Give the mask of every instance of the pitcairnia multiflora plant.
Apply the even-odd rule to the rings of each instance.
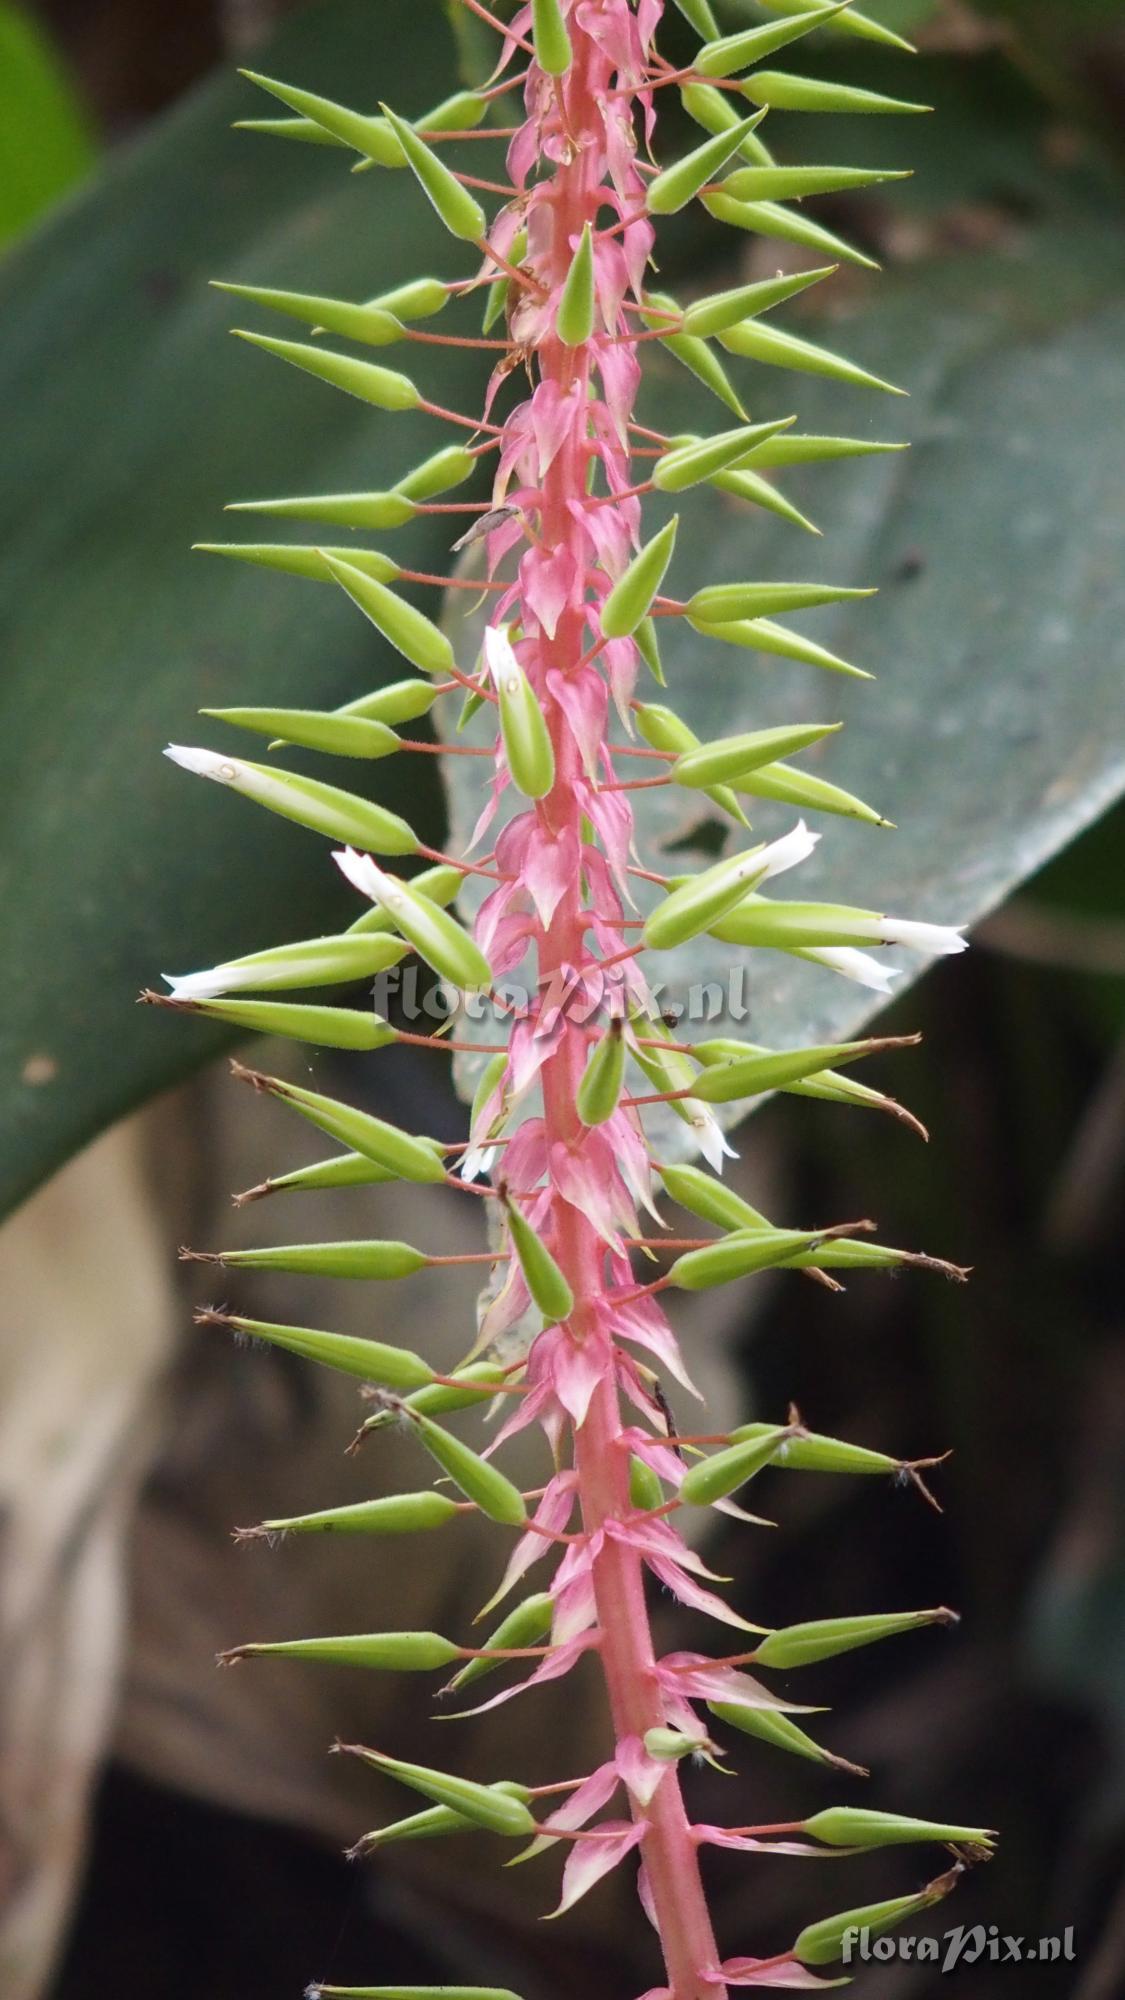
[[[392,106],[361,114],[287,83],[253,77],[286,111],[254,124],[349,149],[361,168],[408,169],[452,236],[455,276],[426,276],[362,303],[233,284],[226,290],[305,324],[315,338],[243,337],[365,403],[455,435],[392,489],[252,503],[262,514],[317,524],[311,542],[227,545],[220,553],[337,585],[405,660],[405,677],[334,710],[231,708],[206,713],[269,741],[357,759],[436,752],[408,731],[446,691],[492,719],[493,747],[449,746],[480,761],[482,810],[470,852],[456,857],[425,847],[405,819],[366,797],[261,760],[173,746],[173,760],[336,842],[335,860],[366,906],[346,933],[287,943],[173,981],[163,1004],[320,1047],[367,1050],[426,1040],[362,1007],[275,996],[367,980],[412,952],[465,996],[531,966],[526,1005],[494,1008],[504,1041],[482,1045],[464,1016],[435,1045],[486,1056],[466,1143],[415,1134],[305,1086],[235,1067],[330,1138],[339,1151],[250,1192],[414,1182],[455,1186],[491,1220],[485,1289],[462,1367],[443,1375],[418,1350],[215,1310],[199,1315],[358,1378],[377,1399],[364,1429],[405,1425],[437,1473],[434,1485],[254,1531],[411,1534],[480,1510],[511,1540],[485,1646],[430,1632],[394,1631],[235,1647],[228,1660],[264,1653],[451,1675],[457,1691],[511,1662],[525,1677],[493,1700],[597,1663],[615,1734],[612,1760],[564,1785],[537,1786],[533,1771],[483,1784],[361,1745],[347,1748],[424,1802],[361,1844],[468,1833],[563,1851],[561,1913],[613,1868],[631,1867],[666,1969],[645,2000],[716,2000],[733,1986],[816,1987],[856,1925],[878,1933],[935,1904],[990,1843],[989,1831],[835,1804],[793,1825],[697,1824],[691,1815],[691,1761],[734,1732],[818,1763],[843,1782],[858,1770],[806,1732],[802,1705],[758,1678],[953,1617],[944,1607],[758,1627],[698,1579],[709,1574],[680,1529],[703,1506],[740,1514],[732,1496],[765,1466],[922,1479],[921,1466],[808,1431],[799,1418],[676,1437],[661,1381],[690,1385],[664,1301],[783,1266],[833,1290],[841,1272],[935,1262],[871,1242],[865,1225],[777,1227],[719,1179],[727,1146],[716,1110],[779,1089],[910,1117],[850,1071],[886,1039],[778,1050],[721,1039],[688,1048],[654,1010],[647,955],[706,934],[740,947],[797,954],[882,991],[888,979],[872,949],[894,943],[931,956],[961,949],[958,931],[843,904],[777,898],[771,884],[814,846],[803,819],[769,845],[752,840],[743,802],[760,798],[879,825],[880,813],[791,761],[834,726],[797,723],[701,744],[671,706],[635,697],[641,666],[662,679],[657,637],[665,620],[687,620],[705,673],[724,643],[839,673],[858,671],[776,619],[863,592],[798,582],[701,580],[685,597],[667,593],[677,517],[645,527],[645,500],[710,482],[751,504],[795,515],[768,475],[781,467],[896,447],[795,431],[791,417],[751,422],[720,353],[888,389],[851,363],[774,325],[771,309],[862,254],[790,202],[887,178],[853,168],[776,165],[760,130],[767,110],[884,114],[925,108],[776,69],[776,52],[821,28],[887,44],[897,38],[847,5],[767,0],[764,24],[720,37],[706,0],[677,0],[702,43],[690,67],[675,69],[655,48],[661,0],[534,0],[505,22],[462,0],[498,37],[493,77],[410,123]],[[708,1847],[805,1856],[912,1842],[945,1844],[944,1868],[915,1893],[812,1921],[781,1954],[759,1959],[713,1933],[702,1867]],[[800,247],[815,263],[683,304],[650,288],[657,220],[695,201],[731,225]],[[482,647],[466,658],[409,596],[422,577],[379,549],[324,544],[325,530],[388,530],[438,508],[476,544],[483,580],[456,579],[489,606]],[[683,879],[638,864],[633,794],[675,785],[733,822],[733,852]],[[445,411],[408,374],[329,343],[413,349],[422,381],[436,313],[483,304],[481,414]],[[433,1248],[377,1238],[206,1254],[221,1265],[390,1281],[452,1260]],[[633,418],[648,344],[661,342],[724,406],[715,435],[668,437]],[[720,1652],[657,1656],[645,1590],[648,1576],[731,1636]],[[503,1471],[506,1440],[529,1425],[545,1434],[543,1487],[525,1494]],[[672,97],[704,133],[683,158],[665,159],[658,110]],[[476,1449],[445,1417],[475,1403],[495,1419],[488,1448]],[[451,910],[467,876],[488,891],[469,928]],[[462,502],[434,497],[487,473],[489,497]],[[684,1218],[662,1235],[661,1190]],[[499,1989],[441,1987],[485,2000]],[[547,1579],[525,1596],[533,1564]]]

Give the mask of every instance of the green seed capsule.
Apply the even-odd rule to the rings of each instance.
[[[649,613],[671,560],[679,518],[674,516],[634,557],[603,603],[601,611],[601,629],[606,638],[630,637]]]
[[[665,705],[637,705],[636,716],[640,733],[651,747],[679,754],[699,747],[699,740],[683,720]],[[704,794],[719,809],[748,829],[750,824],[733,790],[724,786],[705,787]]]
[[[223,544],[195,543],[192,551],[211,554],[296,576],[323,582],[333,582],[330,560],[346,560],[379,583],[393,582],[400,574],[400,567],[379,551],[296,544]]]
[[[221,1656],[227,1664],[251,1657],[277,1656],[327,1664],[401,1671],[430,1671],[446,1666],[461,1656],[462,1649],[437,1633],[423,1631],[341,1636],[238,1646]]]
[[[685,1475],[678,1496],[689,1505],[708,1505],[732,1493],[772,1461],[789,1433],[787,1426],[773,1428],[772,1433],[753,1441],[734,1444],[710,1455],[692,1466]]]
[[[957,1622],[954,1614],[944,1607],[920,1611],[860,1616],[802,1623],[774,1631],[757,1647],[756,1658],[759,1664],[779,1668],[789,1668],[820,1661],[883,1639],[933,1624],[948,1625]]]
[[[796,1253],[813,1247],[820,1240],[816,1233],[777,1229],[735,1232],[705,1248],[686,1252],[677,1258],[667,1274],[668,1281],[683,1289],[703,1290],[786,1263]]]
[[[331,350],[253,333],[243,329],[232,329],[236,337],[379,409],[400,412],[416,408],[421,399],[417,386],[404,374]]]
[[[844,1912],[808,1926],[802,1930],[791,1949],[793,1957],[806,1966],[830,1963],[842,1955],[846,1933],[865,1931],[869,1936],[877,1937],[940,1902],[957,1883],[961,1870],[956,1866],[918,1893]]]
[[[453,663],[453,649],[445,634],[425,615],[355,567],[354,563],[326,556],[331,574],[387,640],[420,670],[438,676],[447,675]]]
[[[837,0],[837,4],[826,5],[792,19],[730,35],[709,43],[696,57],[694,67],[699,74],[710,77],[727,77],[761,60],[768,54],[792,41],[800,38],[841,13],[848,0]]]
[[[807,217],[799,210],[781,204],[740,202],[724,192],[717,191],[701,196],[705,209],[716,219],[730,226],[795,243],[819,255],[825,255],[864,269],[878,270],[877,262],[831,231]]]
[[[515,1788],[501,1790],[498,1785],[483,1785],[471,1780],[393,1758],[356,1745],[353,1752],[370,1766],[391,1776],[439,1804],[448,1806],[472,1823],[502,1835],[525,1837],[537,1831],[536,1822],[522,1799],[513,1795]]]
[[[764,871],[759,861],[763,845],[759,845],[723,859],[676,888],[659,903],[645,922],[642,934],[645,945],[659,950],[682,944],[707,930],[727,912],[734,908],[761,878]]]
[[[811,583],[748,583],[709,586],[697,591],[687,604],[690,617],[711,625],[813,607],[833,602],[856,600],[874,595],[874,590],[836,587]]]
[[[554,784],[555,762],[551,738],[538,700],[522,668],[508,646],[505,660],[495,673],[502,739],[512,781],[525,796],[534,799],[545,797]]]
[[[559,339],[566,345],[573,347],[584,345],[592,335],[595,319],[595,277],[591,225],[587,221],[564,285],[556,317],[556,329]]]
[[[755,1709],[732,1703],[707,1703],[710,1712],[726,1725],[810,1761],[858,1776],[868,1775],[865,1769],[827,1751],[796,1725],[792,1718],[775,1710]]]
[[[388,312],[402,320],[430,317],[444,309],[452,295],[450,287],[443,281],[431,278],[423,278],[409,281],[387,292],[377,295],[366,302],[369,307]]]
[[[296,116],[286,117],[233,120],[232,129],[299,142],[346,149],[346,142],[308,118]]]
[[[762,363],[902,396],[908,393],[831,350],[756,320],[748,320],[719,334],[720,343],[728,352]]]
[[[684,110],[693,121],[707,131],[716,134],[729,130],[739,122],[738,109],[728,101],[727,94],[710,84],[692,83],[680,87],[680,98]],[[755,130],[743,137],[737,149],[739,156],[753,163],[770,164],[773,158]]]
[[[564,18],[557,0],[531,0],[532,36],[538,65],[546,74],[557,77],[564,75],[572,62],[572,49]]]
[[[777,109],[818,113],[895,114],[916,114],[932,112],[933,106],[895,99],[881,94],[824,80],[775,72],[758,71],[741,83],[742,93],[755,103]]]
[[[803,1823],[802,1832],[830,1846],[874,1848],[924,1841],[963,1845],[990,1851],[997,1839],[994,1830],[933,1822],[861,1808],[830,1808],[817,1813]]]
[[[666,294],[650,293],[645,295],[646,312],[642,316],[647,326],[657,332],[660,344],[742,421],[747,421],[747,413],[725,370],[705,340],[695,335],[671,330],[675,325],[682,325],[683,313],[675,300]],[[710,207],[712,197],[704,196],[704,205]]]
[[[552,1323],[565,1320],[573,1310],[574,1300],[571,1288],[554,1258],[515,1203],[502,1196],[506,1219],[513,1248],[532,1299],[547,1321]]]
[[[414,501],[423,502],[468,480],[477,468],[477,462],[465,446],[455,445],[442,448],[397,482],[396,490]]]
[[[391,529],[405,524],[416,516],[417,507],[400,493],[393,490],[385,492],[349,493],[265,500],[228,504],[225,511],[246,511],[286,519],[304,519],[356,529]]]
[[[220,709],[200,709],[202,714],[283,742],[346,757],[377,759],[396,752],[400,746],[399,739],[391,728],[376,719],[341,715],[328,711],[280,708],[240,707]]]
[[[678,212],[717,174],[758,122],[755,116],[739,120],[732,128],[709,138],[673,165],[660,173],[648,184],[646,202],[650,213],[660,215]]]
[[[704,336],[713,335],[766,311],[803,290],[833,275],[839,266],[832,264],[817,269],[752,283],[722,292],[696,302],[689,307],[685,315],[685,330]],[[772,435],[788,426],[769,427]]]
[[[624,1077],[625,1049],[622,1020],[615,1017],[604,1037],[593,1048],[578,1088],[576,1104],[579,1116],[585,1126],[595,1126],[606,1122],[617,1109]]]
[[[229,1268],[277,1270],[303,1275],[361,1280],[372,1279],[387,1280],[408,1276],[425,1266],[429,1260],[408,1244],[393,1240],[348,1240],[336,1242],[274,1246],[226,1252],[207,1259]]]
[[[482,952],[456,919],[424,893],[420,894],[414,885],[372,867],[362,871],[359,886],[376,898],[382,911],[432,968],[462,990],[471,991],[489,986],[492,972]]]
[[[860,189],[886,181],[910,178],[910,171],[872,170],[848,167],[822,167],[816,166],[784,167],[755,165],[738,170],[728,178],[723,190],[738,199],[750,200],[767,199],[778,200],[801,199]]]
[[[659,1761],[675,1762],[684,1757],[695,1753],[700,1747],[699,1742],[677,1730],[665,1727],[656,1727],[646,1731],[643,1740],[647,1754]]]
[[[293,1170],[287,1174],[271,1178],[235,1197],[237,1206],[277,1193],[333,1190],[340,1187],[383,1184],[398,1177],[357,1153],[349,1152]]]
[[[361,1153],[402,1180],[434,1184],[446,1178],[441,1149],[435,1141],[403,1132],[398,1127],[340,1101],[280,1079],[248,1073],[253,1085],[289,1106],[340,1143]]]
[[[521,1527],[526,1519],[526,1507],[521,1493],[493,1464],[479,1456],[460,1440],[418,1412],[416,1406],[412,1413],[422,1442],[456,1485],[488,1517],[505,1525]]]
[[[265,1520],[253,1535],[328,1534],[391,1534],[427,1531],[443,1525],[458,1514],[458,1503],[436,1490],[426,1489],[414,1493],[396,1494],[300,1516]]]
[[[703,41],[708,41],[718,36],[719,29],[708,0],[675,0],[675,4],[682,16],[686,19]]]
[[[818,1434],[801,1432],[791,1436],[775,1461],[783,1469],[862,1475],[893,1475],[901,1469],[903,1463],[884,1453]],[[763,1434],[773,1427],[763,1424],[742,1425],[730,1435],[735,1442]]]
[[[682,754],[671,768],[671,775],[676,782],[689,786],[702,787],[739,778],[742,774],[786,755],[794,754],[840,729],[839,723],[821,725],[808,723],[754,731],[702,744]]]
[[[812,774],[802,772],[782,762],[760,765],[751,771],[738,774],[734,782],[737,790],[749,796],[766,798],[811,811],[820,811],[856,819],[864,823],[887,828],[892,823],[857,797]]]
[[[287,1038],[319,1047],[372,1051],[398,1041],[398,1035],[382,1017],[372,1011],[322,1005],[246,1000],[173,1001],[172,1004],[240,1030]]]
[[[634,1455],[630,1461],[630,1500],[634,1508],[647,1512],[664,1505],[665,1494],[659,1477],[647,1463]]]
[[[652,474],[653,483],[661,491],[680,491],[706,481],[740,458],[758,442],[783,430],[796,421],[794,416],[769,423],[744,426],[707,438],[696,438],[665,453],[657,462]]]
[[[376,1382],[396,1390],[413,1390],[432,1382],[434,1371],[418,1356],[407,1350],[354,1336],[336,1334],[315,1329],[265,1322],[236,1315],[207,1313],[203,1323],[223,1325],[239,1333],[364,1381]],[[401,1276],[424,1267],[426,1259],[407,1244],[389,1243],[362,1247],[384,1251],[388,1268],[374,1275]],[[243,1267],[257,1252],[231,1252],[219,1259],[223,1264]]]
[[[725,1229],[738,1229],[769,1227],[766,1219],[732,1189],[701,1169],[690,1165],[667,1165],[660,1168],[663,1185],[671,1198],[692,1213]],[[731,1433],[734,1442],[742,1441],[744,1430]]]
[[[309,326],[364,343],[379,346],[392,344],[406,337],[404,328],[394,314],[380,307],[339,300],[324,296],[211,280],[212,288],[297,319]]]
[[[712,482],[719,491],[730,493],[747,504],[759,506],[809,533],[819,535],[820,531],[813,522],[798,509],[768,480],[754,473],[734,468],[716,475]]]
[[[400,941],[381,936],[359,937],[345,933],[332,937],[315,938],[266,949],[225,963],[206,972],[173,979],[173,999],[210,999],[227,990],[253,989],[271,991],[348,982],[378,973],[401,960],[406,948]]]
[[[839,672],[849,677],[868,680],[874,677],[800,635],[764,618],[711,623],[690,616],[688,621],[701,636],[737,646],[806,662],[825,670]]]
[[[222,784],[283,817],[367,852],[404,854],[417,852],[418,838],[404,819],[383,807],[333,786],[275,767],[224,757],[210,751],[173,745],[164,753],[181,767]]]
[[[506,1370],[500,1364],[482,1361],[468,1364],[454,1372],[455,1381],[436,1383],[413,1394],[406,1399],[408,1408],[422,1415],[434,1416],[472,1406],[491,1400],[497,1386],[507,1378]]]
[[[242,69],[239,73],[302,116],[312,121],[332,137],[380,166],[395,167],[404,165],[402,150],[385,119],[357,113],[313,93],[284,84],[248,69]]]
[[[741,907],[723,920],[716,934],[722,941],[787,950],[877,944],[881,941],[879,913],[826,904],[787,902],[751,895]]]
[[[484,1642],[487,1649],[523,1648],[536,1645],[551,1629],[554,1601],[549,1591],[528,1596],[506,1616]],[[460,1690],[506,1663],[500,1659],[475,1658],[468,1661],[453,1678],[450,1684],[451,1689]]]
[[[307,1989],[307,2000],[521,2000],[511,1989],[463,1985],[413,1986],[345,1987],[317,1983]]]
[[[706,1067],[706,1073],[695,1082],[695,1093],[702,1101],[710,1103],[726,1102],[780,1088],[818,1073],[832,1064],[854,1061],[879,1050],[884,1045],[878,1038],[871,1041],[822,1045],[779,1053],[746,1053],[732,1060]]]
[[[914,46],[890,28],[849,6],[831,25],[833,34],[859,38],[910,54],[916,53]],[[763,7],[771,13],[789,15],[816,13],[824,0],[762,0]]]
[[[479,242],[487,232],[487,219],[481,206],[410,126],[382,103],[380,108],[427,197],[439,218],[453,235],[463,240]]]
[[[461,889],[464,879],[463,871],[451,864],[438,864],[415,875],[408,885],[413,895],[418,896],[435,905],[445,906],[452,902]],[[394,918],[380,903],[364,912],[349,928],[347,936],[372,933],[389,933],[394,927]]]

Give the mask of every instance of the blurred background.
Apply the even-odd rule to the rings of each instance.
[[[295,1667],[214,1674],[213,1652],[238,1640],[394,1624],[461,1630],[489,1590],[496,1553],[487,1536],[404,1545],[233,1547],[231,1526],[358,1497],[413,1476],[401,1442],[345,1460],[355,1396],[275,1357],[233,1353],[189,1324],[208,1289],[175,1265],[175,1247],[363,1232],[363,1211],[307,1197],[299,1221],[227,1197],[305,1156],[273,1106],[240,1100],[211,1037],[127,1010],[158,972],[327,927],[323,856],[171,781],[156,752],[206,698],[345,699],[374,664],[367,639],[305,584],[199,573],[187,543],[219,532],[226,497],[364,484],[353,416],[231,359],[210,274],[365,294],[410,272],[427,224],[391,175],[352,182],[317,147],[268,147],[228,128],[270,108],[232,75],[239,61],[367,105],[386,92],[413,113],[450,89],[456,56],[437,0],[176,0],[0,0],[0,630],[0,869],[5,895],[0,1274],[0,1987],[11,2000],[267,2000],[308,1980],[506,1979],[533,2000],[632,1993],[656,1977],[643,1920],[605,1884],[558,1930],[535,1921],[554,1899],[550,1860],[506,1876],[477,1841],[397,1848],[355,1865],[341,1851],[403,1806],[326,1749],[337,1734],[437,1759],[423,1693]],[[823,1739],[871,1771],[873,1804],[1001,1827],[999,1855],[938,1916],[1031,1937],[1075,1928],[1071,1965],[961,1964],[949,1986],[972,2000],[1020,1992],[1104,2000],[1125,1994],[1125,1366],[1119,1272],[1125,1180],[1125,490],[1121,470],[1125,391],[1125,6],[1112,0],[871,0],[869,11],[918,42],[917,63],[836,40],[787,63],[933,103],[939,115],[884,133],[778,127],[778,155],[911,164],[917,181],[811,210],[885,263],[884,292],[847,273],[833,342],[909,384],[913,404],[839,420],[799,383],[802,426],[919,440],[908,476],[850,469],[790,491],[840,533],[834,562],[884,586],[873,635],[890,707],[837,776],[890,810],[904,843],[878,863],[909,914],[976,918],[970,957],[941,966],[879,1017],[880,1032],[925,1031],[923,1050],[871,1079],[905,1099],[933,1136],[787,1096],[743,1127],[736,1178],[771,1216],[878,1215],[883,1238],[974,1266],[967,1291],[915,1277],[857,1279],[838,1300],[792,1278],[693,1303],[686,1336],[717,1411],[780,1417],[792,1400],[815,1428],[907,1456],[953,1451],[933,1480],[944,1514],[881,1482],[763,1477],[760,1501],[780,1530],[723,1536],[712,1558],[748,1615],[769,1621],[948,1602],[963,1624],[825,1665],[802,1698],[831,1704]],[[840,1873],[720,1859],[713,1880],[730,1949],[781,1949],[811,1914],[916,1886],[920,1864],[893,1852]],[[545,1779],[583,1769],[600,1730],[593,1681],[460,1727],[463,1769]],[[465,1119],[440,1065],[317,1060],[322,1085],[451,1135]],[[746,1817],[782,1821],[862,1791],[748,1742],[737,1746]],[[240,1311],[359,1329],[371,1307],[273,1279],[239,1288]],[[701,224],[669,232],[667,280],[686,296],[731,252]],[[783,990],[754,995],[791,1041],[861,1019]],[[425,1292],[427,1335],[449,1364],[465,1346],[466,1296],[452,1281]],[[935,1991],[932,1967],[873,1966],[860,1988],[903,2000]],[[420,1294],[379,1304],[381,1337],[405,1337]],[[380,1193],[379,1234],[414,1233],[404,1196]],[[729,1790],[701,1776],[702,1817],[730,1817]],[[732,697],[716,683],[693,696],[721,728]],[[411,808],[441,834],[442,799],[416,786]],[[668,1644],[692,1644],[692,1625],[662,1605]],[[419,448],[395,436],[382,447],[400,471]],[[473,1233],[451,1200],[447,1247]]]

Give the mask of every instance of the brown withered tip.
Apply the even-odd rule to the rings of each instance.
[[[945,1277],[952,1282],[966,1283],[974,1267],[962,1267],[941,1259],[917,1252],[904,1253],[904,1261],[914,1267],[932,1271]]]
[[[961,1621],[961,1613],[945,1606],[939,1606],[929,1616],[929,1622],[948,1628],[956,1627]]]
[[[195,1250],[185,1245],[180,1245],[177,1253],[179,1261],[218,1264],[223,1263],[223,1253],[209,1253]]]
[[[214,1325],[226,1328],[233,1324],[231,1317],[225,1308],[216,1306],[206,1306],[196,1310],[193,1315],[193,1323],[197,1325]]]
[[[251,1188],[232,1194],[230,1198],[233,1206],[240,1208],[250,1203],[266,1197],[272,1191],[274,1183],[268,1179]]]
[[[847,1759],[834,1753],[824,1752],[825,1759],[830,1766],[844,1774],[862,1778],[870,1778],[870,1769]]]
[[[142,989],[137,996],[135,1005],[143,1005],[173,1007],[178,1005],[171,997],[152,989]]]
[[[253,1645],[244,1645],[223,1650],[216,1654],[215,1659],[216,1666],[223,1668],[235,1666],[254,1651]]]
[[[884,1096],[875,1108],[882,1110],[892,1116],[912,1130],[926,1143],[929,1143],[929,1130],[910,1110],[893,1098]]]
[[[267,1093],[273,1092],[277,1087],[276,1080],[232,1058],[229,1065],[231,1076],[238,1080],[247,1082],[256,1090]]]
[[[270,1540],[270,1532],[263,1523],[248,1527],[235,1527],[231,1532],[231,1538],[236,1545],[241,1545],[249,1541]]]

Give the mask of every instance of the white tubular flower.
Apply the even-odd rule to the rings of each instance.
[[[801,819],[791,831],[768,845],[755,857],[756,865],[763,870],[758,882],[763,882],[800,864],[812,854],[821,836],[810,831],[805,822]]]
[[[205,748],[169,744],[163,753],[177,765],[194,774],[227,784],[236,783],[241,767],[241,760],[224,756]]]
[[[509,628],[505,626],[487,626],[483,638],[483,648],[485,660],[494,683],[498,690],[505,674],[523,675],[508,636]]]
[[[690,1125],[701,1153],[716,1174],[722,1175],[724,1158],[739,1158],[737,1151],[730,1146],[714,1113],[700,1101],[692,1099],[686,1101],[685,1108],[690,1113]]]
[[[383,895],[390,885],[388,876],[378,866],[369,854],[358,852],[350,847],[342,850],[335,850],[332,857],[346,879],[373,902],[381,902]]]
[[[836,947],[806,948],[792,954],[819,964],[877,993],[890,995],[892,982],[900,975],[898,969],[883,965],[869,953],[850,946]]]
[[[967,948],[962,926],[950,926],[885,916],[880,925],[883,942],[905,947],[920,953],[934,956],[956,954]]]
[[[171,998],[181,1001],[197,1001],[213,999],[227,993],[260,984],[260,974],[256,982],[252,969],[229,965],[220,965],[210,970],[180,976],[165,974],[161,975],[169,987]]]

